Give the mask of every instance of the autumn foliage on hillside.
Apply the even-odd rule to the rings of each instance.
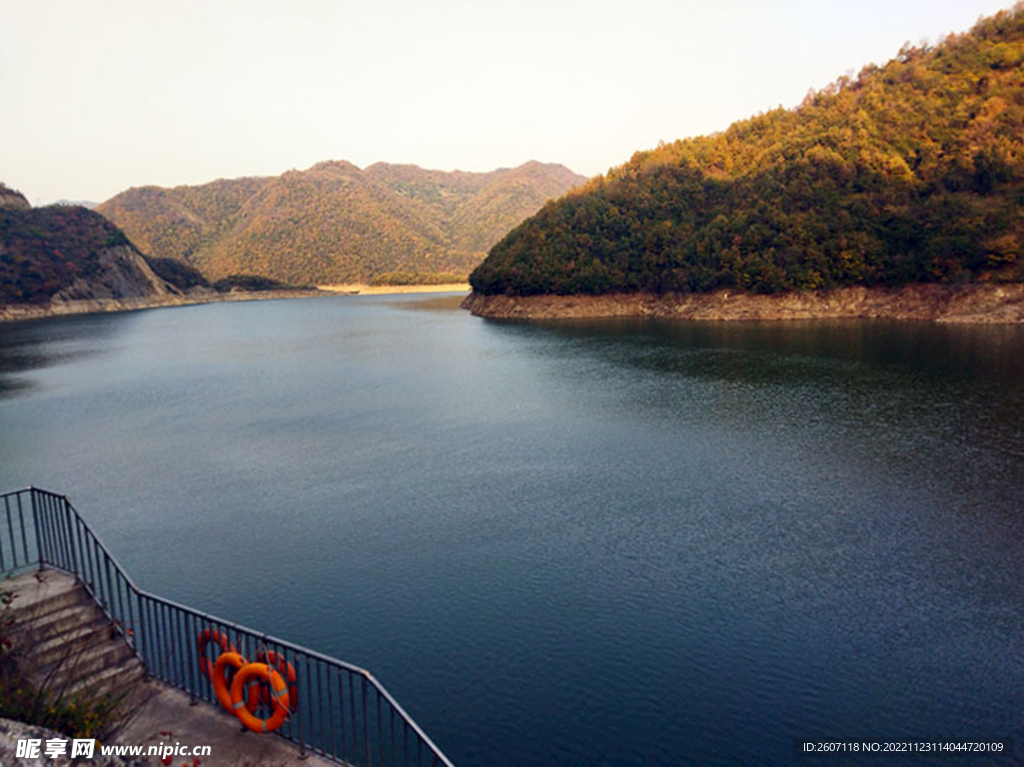
[[[52,206],[30,209],[26,207],[0,209],[0,304],[45,303],[55,293],[70,286],[79,278],[88,281],[99,277],[103,269],[100,259],[102,252],[109,248],[131,245],[122,232],[100,215],[79,206]]]
[[[968,33],[950,36],[934,47],[905,47],[886,66],[866,66],[856,78],[841,78],[792,110],[779,109],[736,123],[720,134],[681,141],[634,155],[630,161],[546,207],[499,242],[470,278],[478,292],[515,294],[698,291],[731,288],[762,292],[842,286],[1024,279],[1024,60],[1024,6],[981,21]]]
[[[560,166],[529,162],[517,168],[481,173],[428,171],[411,165],[375,164],[363,170],[347,162],[333,161],[274,177],[221,180],[200,186],[172,188],[144,187],[126,191],[99,206],[98,210],[123,229],[147,256],[178,260],[197,268],[211,283],[231,274],[259,275],[294,284],[380,282],[398,274],[405,281],[428,282],[454,278],[463,279],[492,245],[519,222],[585,179]]]

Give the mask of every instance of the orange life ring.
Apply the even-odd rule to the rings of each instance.
[[[283,654],[279,654],[274,651],[260,651],[256,657],[256,662],[265,663],[279,672],[287,683],[291,710],[293,712],[298,709],[299,703],[296,672],[294,666],[284,658]],[[261,698],[263,704],[270,705],[270,696],[268,690],[263,690]]]
[[[290,700],[286,683],[279,673],[264,663],[250,663],[241,668],[236,674],[231,686],[230,698],[232,710],[245,727],[255,732],[271,732],[279,728],[290,713],[289,706]],[[273,714],[269,719],[260,719],[253,714],[242,699],[247,684],[253,679],[261,679],[270,683]]]
[[[248,664],[245,658],[236,652],[227,652],[219,656],[213,667],[213,689],[219,703],[230,713],[235,713],[231,705],[230,692],[227,679],[226,666],[232,666],[236,672]],[[254,711],[260,703],[260,692],[258,682],[253,681],[247,691],[246,698],[247,706]]]
[[[212,675],[213,689],[218,701],[228,711],[234,713],[225,672],[229,665],[236,670],[236,680],[240,670],[247,665],[247,661],[237,652],[225,652],[219,656],[214,665]]]
[[[213,665],[206,653],[206,648],[208,643],[212,642],[220,646],[222,652],[236,652],[236,648],[230,642],[226,632],[222,633],[217,630],[208,628],[198,634],[198,649],[200,657],[200,669],[202,674],[210,681]]]

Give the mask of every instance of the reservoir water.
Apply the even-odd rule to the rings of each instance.
[[[976,740],[1011,738],[1024,750],[1024,328],[864,322],[702,324],[641,321],[511,324],[471,318],[450,297],[339,297],[212,305],[0,324],[0,490],[34,485],[66,493],[142,588],[370,668],[456,764],[812,764],[793,757],[793,739]]]

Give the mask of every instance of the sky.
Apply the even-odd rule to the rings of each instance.
[[[904,42],[936,41],[1012,4],[1012,0],[616,0],[359,0],[91,0],[0,0],[0,181],[23,192],[35,206],[63,199],[100,202],[132,186],[200,184],[219,178],[272,175],[335,158],[364,167],[380,160],[443,170],[486,171],[534,160],[561,163],[586,176],[596,175],[659,143],[724,130],[730,123],[776,107],[795,107],[810,90],[893,57]]]

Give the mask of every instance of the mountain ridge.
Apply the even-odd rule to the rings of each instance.
[[[275,176],[221,179],[203,185],[168,188],[150,186],[128,189],[96,207],[149,256],[179,260],[196,268],[210,281],[235,273],[256,274],[291,283],[382,282],[390,277],[426,281],[437,278],[462,279],[502,235],[547,201],[586,180],[563,166],[532,161],[520,166],[483,173],[439,171],[379,162],[362,169],[346,160],[330,160]]]

